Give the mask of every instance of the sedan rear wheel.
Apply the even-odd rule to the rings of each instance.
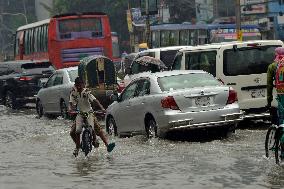
[[[148,139],[152,138],[157,137],[157,126],[155,120],[152,118],[151,118],[147,121],[146,128],[146,134]]]
[[[36,110],[39,117],[39,118],[43,116],[44,114],[43,108],[42,104],[40,100],[38,100],[36,104]]]
[[[5,106],[6,106],[10,108],[15,109],[17,108],[17,104],[15,96],[11,91],[7,91],[5,98]]]
[[[107,133],[111,136],[113,136],[111,137],[117,136],[117,129],[115,121],[113,117],[110,117],[107,122],[106,129]]]
[[[63,100],[60,104],[61,117],[65,119],[68,119],[68,113],[66,104]]]

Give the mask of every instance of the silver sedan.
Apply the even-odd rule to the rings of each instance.
[[[56,70],[54,74],[50,76],[48,80],[39,91],[37,95],[36,102],[36,109],[39,116],[40,117],[44,115],[53,116],[61,115],[64,119],[68,117],[67,108],[69,100],[69,97],[71,89],[74,85],[75,78],[78,76],[78,67],[69,67],[71,68],[67,68]]]
[[[148,72],[139,74],[125,89],[120,96],[115,95],[111,96],[114,101],[107,109],[106,116],[106,129],[109,134],[117,135],[121,136],[137,134],[146,134],[147,138],[155,136],[164,137],[167,132],[171,130],[189,129],[193,129],[215,127],[219,127],[228,132],[236,127],[237,123],[242,120],[243,115],[240,111],[237,99],[237,94],[232,88],[221,83],[211,75],[206,72],[197,70],[185,71],[178,70],[176,71],[169,71],[153,73]]]

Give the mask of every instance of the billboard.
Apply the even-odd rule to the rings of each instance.
[[[241,9],[241,13],[244,14],[265,14],[267,11],[266,5],[267,1],[268,0],[240,0]]]

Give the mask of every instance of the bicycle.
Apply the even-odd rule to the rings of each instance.
[[[266,134],[265,145],[265,149],[266,157],[269,158],[270,154],[270,152],[274,152],[275,160],[276,164],[280,164],[283,160],[284,163],[284,157],[281,157],[281,151],[283,151],[284,149],[284,141],[281,141],[282,137],[284,133],[284,124],[276,124],[274,115],[272,115],[274,113],[271,113],[271,114],[272,119],[274,117],[274,121],[272,120],[272,124],[268,129]],[[282,109],[279,111],[284,111],[283,107],[281,105],[277,107],[279,107]],[[279,117],[275,118],[278,119],[278,118]],[[278,104],[280,104],[279,102]]]
[[[93,113],[93,111],[87,112],[82,112],[77,110],[73,112],[70,113],[73,115],[79,114],[82,116],[83,122],[82,126],[82,130],[80,134],[80,148],[84,153],[86,157],[92,150],[93,146],[93,129],[91,125],[89,125],[87,120],[90,113]],[[97,141],[96,144],[95,148],[99,147],[99,143]]]

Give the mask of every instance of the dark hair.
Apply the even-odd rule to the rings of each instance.
[[[75,81],[75,85],[83,84],[83,80],[79,77],[76,77]]]

